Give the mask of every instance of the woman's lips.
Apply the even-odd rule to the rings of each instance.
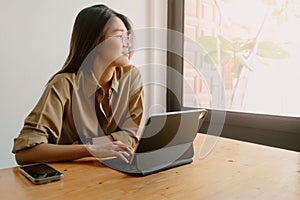
[[[122,54],[126,56],[129,56],[130,52],[129,54],[129,51],[123,51]]]

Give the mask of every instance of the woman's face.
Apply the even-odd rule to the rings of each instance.
[[[128,65],[129,64],[131,43],[129,42],[130,34],[129,36],[125,26],[121,19],[117,17],[114,17],[111,22],[106,34],[101,51],[101,56],[109,66],[117,67],[124,66]]]

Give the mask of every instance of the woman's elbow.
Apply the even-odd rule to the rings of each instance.
[[[15,160],[19,166],[20,165],[29,164],[24,161],[24,160],[21,152],[17,152],[16,154],[15,152]]]
[[[19,151],[15,153],[15,159],[17,163],[17,164],[21,165],[30,164],[36,162],[33,155],[34,151],[33,153],[33,148],[29,148],[31,149],[24,149]]]

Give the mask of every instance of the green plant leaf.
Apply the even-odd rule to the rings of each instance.
[[[283,13],[279,16],[278,16],[277,20],[277,24],[280,25],[282,25],[288,22],[288,14],[287,13]]]
[[[207,53],[204,58],[204,61],[207,63],[212,64],[216,64],[214,65],[218,64],[218,56],[216,51],[208,53]],[[221,52],[221,65],[224,66],[232,59],[232,55],[231,53]]]
[[[243,57],[242,58],[241,56],[240,61],[242,65],[243,66],[249,70],[249,71],[253,72],[253,71],[252,67],[248,64],[247,60]]]
[[[205,50],[205,51],[209,53],[212,52],[217,51],[217,38],[212,36],[203,36],[201,37],[197,40],[197,41],[201,48]]]
[[[271,6],[276,6],[277,4],[277,0],[262,0],[260,1],[266,5]]]
[[[272,13],[273,18],[274,17],[277,17],[281,15],[282,11],[278,10],[274,10]]]
[[[258,45],[256,54],[264,58],[277,59],[285,59],[289,57],[289,53],[282,48],[278,45],[270,41],[261,41],[263,42],[259,42]]]
[[[217,54],[215,50],[214,52],[207,53],[204,58],[204,61],[209,64],[217,64],[218,62]]]
[[[249,39],[248,38],[242,46],[241,49],[244,50],[248,50],[252,49],[255,44],[255,39],[253,38]]]
[[[221,46],[221,50],[225,52],[230,51],[231,51],[233,50],[233,46],[231,41],[222,36],[217,37],[219,38]]]

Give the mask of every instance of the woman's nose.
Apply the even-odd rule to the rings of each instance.
[[[128,48],[130,47],[131,43],[129,40],[124,40],[123,43],[123,47]]]

